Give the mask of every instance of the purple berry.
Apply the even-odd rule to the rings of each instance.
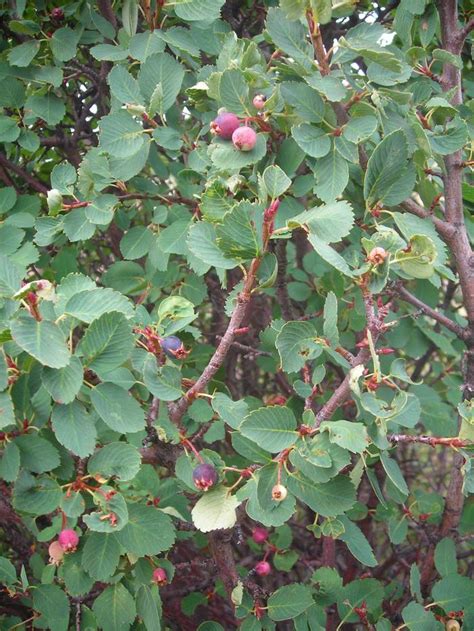
[[[65,529],[60,532],[58,537],[58,541],[60,545],[65,552],[73,551],[76,549],[79,542],[79,537],[74,530],[70,529]]]
[[[160,344],[162,349],[168,357],[175,358],[181,358],[185,357],[187,353],[181,340],[176,336],[168,336],[160,340]]]
[[[272,569],[270,564],[266,561],[260,561],[255,567],[255,572],[260,576],[268,576],[271,572]]]
[[[164,586],[168,583],[168,579],[166,571],[162,568],[157,568],[153,571],[152,580],[153,582],[160,586]]]
[[[250,127],[244,126],[236,129],[232,135],[232,141],[234,145],[238,150],[246,152],[252,150],[255,146],[257,138],[256,132]]]
[[[62,8],[58,7],[52,9],[51,14],[50,14],[52,19],[55,20],[60,21],[64,19],[64,13]]]
[[[211,124],[211,131],[222,138],[228,140],[230,140],[234,131],[239,127],[240,123],[239,118],[234,114],[229,112],[225,112],[218,115],[215,120]]]
[[[269,534],[267,530],[265,528],[257,527],[253,530],[252,537],[255,543],[260,544],[264,543],[267,539]]]
[[[192,477],[195,485],[199,490],[206,491],[210,488],[215,485],[218,479],[218,475],[215,468],[212,464],[204,463],[197,466],[193,471]]]

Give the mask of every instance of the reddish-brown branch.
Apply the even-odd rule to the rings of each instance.
[[[470,441],[461,439],[457,437],[437,437],[425,435],[390,434],[386,437],[390,442],[397,443],[422,443],[434,447],[438,445],[455,448],[462,448],[474,444]]]
[[[43,184],[38,180],[18,165],[10,161],[4,154],[0,153],[0,165],[4,167],[8,171],[12,172],[18,176],[34,190],[40,193],[47,194],[49,188]]]

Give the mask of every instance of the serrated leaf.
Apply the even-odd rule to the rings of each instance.
[[[302,368],[306,362],[316,358],[322,353],[323,349],[321,345],[317,340],[317,332],[314,326],[311,322],[298,321],[296,322],[289,322],[284,325],[277,336],[275,344],[280,356],[281,365],[284,371],[289,373],[296,372]]]
[[[296,430],[296,420],[292,411],[288,408],[284,406],[269,406],[252,411],[243,421],[239,427],[240,432],[246,437],[260,445],[264,449],[272,453],[276,453],[290,446],[295,443],[298,437]]]
[[[107,79],[112,95],[122,103],[127,104],[143,104],[143,100],[137,80],[122,66],[116,65],[110,72]]]
[[[136,609],[135,600],[128,591],[121,583],[117,583],[106,588],[95,600],[93,606],[93,610],[96,616],[99,627],[105,631],[124,631],[129,629],[136,616]]]
[[[97,438],[97,434],[94,422],[83,406],[79,401],[75,401],[65,405],[55,405],[52,412],[51,419],[52,427],[58,442],[80,458],[84,458],[90,455],[94,450]]]
[[[235,495],[229,494],[227,488],[223,486],[219,486],[206,492],[198,501],[191,512],[194,525],[202,532],[208,532],[216,530],[232,528],[237,521],[236,510],[240,503],[237,499]]]
[[[238,262],[225,256],[216,244],[217,237],[215,227],[211,224],[203,221],[199,221],[192,225],[188,232],[187,244],[190,252],[200,260],[209,265],[217,268],[228,269],[232,269],[238,265]]]
[[[122,481],[127,481],[133,479],[140,469],[141,463],[141,458],[139,452],[134,446],[124,442],[110,442],[95,452],[92,457],[88,460],[88,472],[92,475],[99,474],[106,478],[113,476]]]
[[[331,202],[344,192],[349,180],[349,169],[347,160],[341,156],[334,146],[325,156],[318,160],[314,170],[317,182],[314,191],[319,198],[324,202]]]
[[[240,202],[230,211],[225,214],[222,224],[218,226],[216,230],[218,247],[226,257],[244,260],[248,260],[256,257],[260,252],[261,247],[260,240],[255,227],[256,214],[261,212],[261,208],[250,203],[246,202]]]
[[[275,199],[281,196],[291,185],[291,180],[279,166],[271,165],[265,169],[262,177],[266,192],[271,199]]]
[[[61,368],[67,365],[70,360],[70,353],[65,341],[64,336],[60,328],[51,321],[47,320],[38,321],[31,317],[26,315],[11,323],[11,333],[14,340],[22,349],[39,361],[42,365],[54,368]]]
[[[43,624],[52,631],[67,631],[69,624],[70,606],[68,597],[65,593],[59,586],[51,584],[43,584],[36,587],[33,591],[33,609],[41,614],[38,622]]]
[[[136,400],[122,388],[112,383],[104,382],[94,388],[91,392],[91,401],[95,409],[104,422],[112,429],[121,433],[133,433],[142,430],[145,424],[144,411]]]
[[[183,393],[181,382],[181,374],[179,370],[171,366],[158,367],[155,356],[149,354],[145,361],[143,369],[143,377],[145,385],[152,394],[163,401],[173,401],[181,397]]]
[[[248,108],[249,98],[249,89],[243,73],[238,69],[231,69],[223,71],[219,83],[219,96],[223,105],[228,111],[232,112],[238,116],[250,116]]]
[[[339,515],[352,507],[356,500],[356,490],[350,479],[346,476],[339,475],[330,480],[326,483],[322,484],[315,483],[298,472],[288,476],[287,481],[288,490],[292,493],[302,502],[308,505],[311,509],[325,517],[334,517]]]
[[[91,577],[98,581],[106,581],[114,572],[118,564],[121,553],[121,547],[114,534],[105,533],[91,532],[87,537],[82,553],[81,562],[84,569]]]
[[[377,560],[374,555],[373,551],[367,539],[358,526],[351,521],[346,515],[340,515],[338,518],[342,523],[344,527],[344,532],[339,537],[347,546],[352,555],[361,563],[366,566],[371,567],[377,566]]]
[[[170,517],[163,512],[153,507],[136,504],[129,504],[129,520],[125,527],[116,535],[119,542],[125,549],[129,553],[139,557],[158,554],[170,548],[174,542],[175,538],[175,530]]]
[[[323,120],[324,114],[324,102],[319,93],[308,85],[302,82],[291,81],[281,83],[281,93],[286,103],[292,106],[297,115],[306,122],[313,123],[319,123]]]
[[[321,158],[327,155],[331,148],[331,138],[325,131],[318,127],[304,123],[297,126],[292,127],[292,136],[300,148],[308,155],[315,158]]]
[[[251,151],[241,151],[234,146],[233,143],[219,139],[215,139],[213,143],[209,146],[209,155],[215,167],[221,171],[236,171],[244,167],[258,163],[266,154],[267,150],[267,144],[266,137],[262,134],[257,134],[257,138],[255,146]]]
[[[339,344],[339,334],[337,325],[338,323],[338,306],[337,299],[333,291],[328,293],[325,301],[323,314],[324,318],[323,331],[325,338],[326,336],[333,347],[337,347]]]
[[[110,371],[122,365],[129,357],[134,346],[134,338],[129,321],[122,313],[114,312],[104,313],[104,314],[92,322],[81,341],[79,348],[84,358],[85,364],[94,371]]]
[[[118,312],[122,313],[129,318],[133,315],[134,311],[132,303],[122,294],[109,288],[96,288],[75,293],[67,302],[64,309],[64,313],[87,323],[90,323],[106,313],[113,312]]]
[[[280,49],[308,69],[313,65],[313,50],[307,40],[307,34],[306,30],[300,22],[287,20],[284,13],[279,9],[271,7],[267,13],[266,28],[275,46]]]
[[[146,61],[142,65],[138,77],[138,82],[143,96],[147,99],[151,99],[157,85],[161,85],[160,106],[162,112],[164,113],[172,107],[180,90],[184,75],[184,70],[182,65],[170,55],[166,53],[157,53],[147,57]]]
[[[438,254],[435,245],[429,236],[421,235],[413,235],[409,241],[408,247],[398,252],[392,262],[398,264],[405,273],[415,278],[428,278],[434,274],[434,264]]]
[[[100,129],[100,144],[102,148],[113,156],[119,158],[127,158],[138,152],[143,146],[146,140],[143,128],[131,115],[123,111],[118,112],[101,118],[99,125]]]
[[[42,383],[55,402],[65,404],[70,403],[74,400],[80,389],[83,383],[83,367],[80,360],[77,356],[71,356],[69,364],[62,368],[56,369],[44,366],[41,374],[42,378]]]
[[[311,588],[309,586],[296,583],[291,585],[286,585],[280,588],[271,595],[267,602],[268,610],[268,614],[271,620],[277,621],[281,621],[294,618],[302,613],[314,604]]]
[[[161,619],[162,607],[159,589],[157,585],[147,586],[149,585],[141,585],[138,589],[136,597],[137,613],[142,619],[147,631],[161,631]]]
[[[403,495],[408,496],[409,490],[405,480],[398,464],[396,461],[388,456],[387,452],[383,451],[380,454],[380,460],[385,471],[387,475],[390,480],[397,488]]]

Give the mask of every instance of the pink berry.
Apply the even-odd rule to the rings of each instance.
[[[156,568],[153,572],[152,580],[158,585],[161,586],[167,585],[168,579],[166,571],[162,568]]]
[[[260,561],[255,567],[255,572],[260,576],[268,576],[271,572],[271,564],[266,561]]]
[[[218,479],[218,475],[215,468],[212,464],[204,463],[197,466],[193,471],[192,477],[195,485],[199,490],[206,491],[210,488],[215,485]]]
[[[64,555],[64,551],[59,541],[55,540],[50,544],[48,549],[49,555],[49,562],[55,565],[59,565],[62,560]]]
[[[79,542],[79,537],[74,530],[70,529],[65,529],[60,532],[58,537],[58,541],[62,548],[66,552],[73,551],[76,549]]]
[[[245,126],[237,128],[232,135],[232,141],[234,145],[238,150],[246,152],[252,150],[255,146],[257,138],[256,132],[250,127]]]
[[[253,530],[252,537],[255,543],[260,544],[264,543],[267,539],[269,534],[267,530],[265,528],[257,527]]]
[[[259,110],[264,109],[267,100],[265,96],[261,94],[257,94],[253,99],[253,104],[255,108]]]
[[[239,127],[240,123],[239,118],[234,114],[229,112],[225,112],[218,115],[215,120],[211,124],[211,131],[222,138],[230,141],[235,130]]]

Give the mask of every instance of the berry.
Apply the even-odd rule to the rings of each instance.
[[[279,502],[284,500],[287,496],[287,488],[280,484],[276,484],[272,489],[272,499]]]
[[[160,586],[164,586],[168,583],[168,579],[166,571],[162,568],[157,568],[153,571],[152,580],[153,582]]]
[[[74,551],[76,549],[79,542],[79,537],[74,530],[70,529],[65,529],[60,532],[58,537],[58,541],[64,552]]]
[[[451,620],[447,622],[445,626],[446,631],[459,631],[461,627],[460,626],[459,622],[455,620]]]
[[[253,128],[246,126],[237,128],[232,135],[232,141],[234,145],[238,150],[246,152],[252,150],[255,146],[257,138],[257,135]]]
[[[195,485],[199,490],[206,491],[210,488],[215,485],[218,479],[218,475],[215,468],[212,464],[204,463],[197,466],[194,470],[192,475],[193,479]]]
[[[260,544],[264,543],[267,539],[269,534],[267,530],[265,528],[257,527],[253,530],[252,537],[255,543]]]
[[[187,355],[183,344],[181,340],[176,336],[168,336],[160,340],[160,344],[162,349],[168,357],[175,358],[181,358]]]
[[[239,118],[234,114],[229,112],[225,112],[218,115],[215,120],[211,124],[211,132],[226,140],[230,140],[235,130],[239,127],[240,123]]]
[[[50,14],[52,19],[55,20],[60,21],[64,19],[64,13],[62,8],[58,7],[52,9],[51,14]]]
[[[368,262],[372,263],[374,265],[379,265],[383,263],[385,259],[390,255],[384,248],[380,247],[374,247],[370,252],[367,257]]]
[[[50,544],[48,549],[49,557],[49,562],[55,565],[59,565],[63,558],[64,554],[64,550],[59,541],[55,540]]]
[[[266,101],[266,97],[262,94],[259,94],[254,97],[253,102],[254,107],[259,110],[263,109],[265,106]]]
[[[271,572],[271,564],[266,561],[260,561],[255,567],[255,572],[260,576],[268,576]]]
[[[282,406],[286,404],[287,400],[285,396],[277,394],[270,397],[267,401],[267,405],[278,405]]]

